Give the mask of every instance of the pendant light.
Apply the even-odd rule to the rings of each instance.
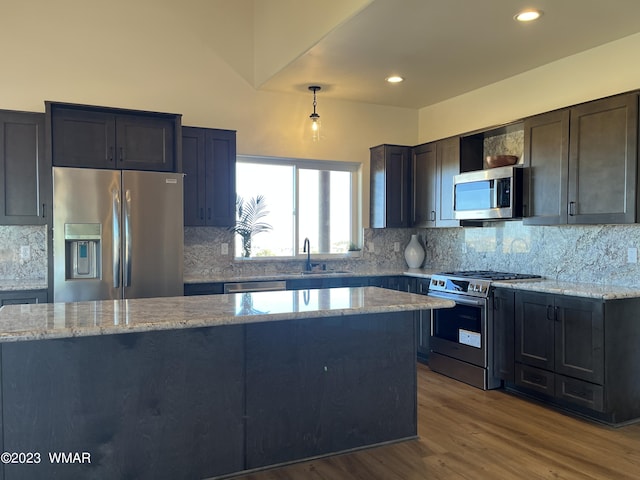
[[[311,126],[312,134],[312,141],[319,141],[320,137],[320,117],[316,110],[317,103],[316,96],[317,91],[321,90],[321,86],[309,86],[308,89],[313,92],[313,113],[309,116],[312,122]]]

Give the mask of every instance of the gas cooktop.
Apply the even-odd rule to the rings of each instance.
[[[437,274],[441,276],[456,277],[489,280],[497,281],[502,280],[512,280],[525,279],[540,278],[540,275],[525,274],[504,272],[500,272],[485,270],[466,270],[464,271],[459,271],[441,272]]]
[[[540,275],[525,274],[479,270],[473,270],[471,271],[457,271],[443,272],[432,275],[429,287],[429,292],[442,292],[480,297],[488,297],[491,291],[491,281],[510,281],[540,278]]]

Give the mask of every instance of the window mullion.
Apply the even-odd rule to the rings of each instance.
[[[294,218],[293,219],[294,224],[293,233],[294,252],[293,253],[294,257],[299,255],[300,249],[299,226],[299,167],[296,165],[294,165],[293,170],[293,197],[294,195],[293,204],[294,211],[293,214]]]

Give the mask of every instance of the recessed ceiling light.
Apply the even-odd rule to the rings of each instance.
[[[391,76],[386,78],[386,81],[390,83],[399,83],[403,81],[404,79],[403,77],[399,76]]]
[[[533,9],[529,9],[521,12],[514,16],[514,19],[521,22],[530,22],[540,18],[543,12],[541,10]]]

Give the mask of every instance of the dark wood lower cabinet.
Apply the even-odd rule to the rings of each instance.
[[[47,290],[22,290],[20,291],[8,291],[0,292],[0,306],[18,304],[47,303]]]
[[[606,300],[531,292],[515,291],[515,377],[506,383],[508,389],[537,397],[550,404],[609,424],[618,425],[640,419],[640,387],[637,380],[640,376],[640,309],[640,299],[636,298]]]
[[[515,349],[514,316],[514,291],[511,289],[506,289],[496,288],[493,294],[493,356],[493,370],[496,376],[502,380],[514,382],[515,378],[515,360],[514,353]]]

